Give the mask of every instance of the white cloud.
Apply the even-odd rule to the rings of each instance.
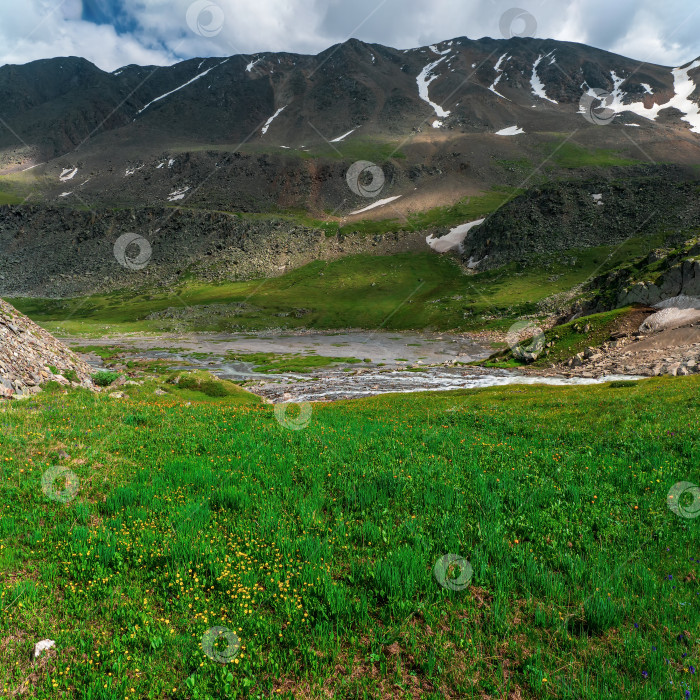
[[[161,49],[150,48],[133,36],[118,36],[114,28],[108,25],[99,26],[80,20],[82,5],[80,0],[68,0],[60,6],[58,2],[48,3],[41,0],[27,0],[20,6],[0,5],[0,65],[11,63],[22,64],[36,59],[60,56],[82,56],[105,70],[110,71],[129,63],[164,65],[176,61],[176,57]]]
[[[185,16],[193,0],[104,0],[100,6],[118,5],[121,14],[131,19],[136,28],[128,35],[119,35],[112,26],[81,21],[83,0],[25,0],[20,4],[0,3],[0,63],[22,63],[39,58],[69,55],[81,55],[107,71],[130,63],[164,65],[183,58],[279,51],[316,53],[353,36],[363,40],[401,48],[421,46],[460,36],[500,38],[498,22],[503,12],[513,7],[513,0],[494,0],[490,3],[468,0],[352,0],[206,0],[218,4],[223,21],[220,32],[208,38],[197,34],[188,27]],[[700,56],[700,8],[694,0],[579,0],[520,0],[517,4],[532,13],[538,21],[537,36],[586,43],[634,58],[669,65],[684,63]]]

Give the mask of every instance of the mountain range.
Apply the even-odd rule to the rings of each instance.
[[[0,293],[11,296],[64,297],[141,285],[171,285],[188,275],[212,282],[278,276],[306,263],[353,254],[429,250],[428,243],[452,233],[438,248],[462,252],[465,270],[493,268],[548,252],[619,244],[631,235],[660,236],[671,221],[680,241],[690,235],[695,215],[697,168],[700,158],[700,58],[680,67],[651,65],[580,44],[541,39],[471,40],[463,37],[416,49],[399,50],[352,39],[312,57],[287,53],[188,60],[169,67],[126,66],[108,74],[81,58],[58,58],[0,67],[0,206],[0,272]],[[153,260],[142,270],[115,263],[114,245],[134,232],[149,241]],[[460,227],[485,217],[485,224]]]
[[[404,214],[454,202],[499,184],[521,185],[565,167],[572,150],[604,149],[625,161],[695,163],[700,155],[700,59],[676,68],[647,64],[580,44],[528,38],[470,40],[464,36],[424,48],[398,50],[353,39],[313,56],[279,53],[188,60],[169,67],[127,66],[108,74],[82,58],[58,58],[0,67],[0,195],[7,201],[37,201],[94,209],[107,206],[180,206],[243,212],[305,211],[318,217],[341,218],[393,197],[391,212]],[[352,192],[345,179],[348,168],[356,160],[378,163],[383,172],[381,191],[373,198]],[[379,206],[358,218],[385,216],[386,207]],[[602,106],[594,98],[604,92]]]

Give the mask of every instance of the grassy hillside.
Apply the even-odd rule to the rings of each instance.
[[[271,407],[234,397],[210,398],[188,388],[155,398],[152,385],[126,388],[130,398],[120,401],[80,391],[3,405],[0,472],[0,696],[130,698],[363,697],[667,698],[699,693],[697,606],[700,533],[694,520],[677,517],[666,505],[668,490],[679,481],[697,481],[699,381],[688,379],[644,381],[630,387],[554,388],[532,386],[378,398],[312,406],[307,428],[285,430]],[[52,501],[42,490],[42,474],[65,467],[75,497]],[[225,641],[208,648],[205,633],[216,626],[236,633],[240,646],[228,650],[230,664],[215,663],[205,652],[225,654]],[[435,564],[448,552],[468,559],[474,576],[461,586],[461,569],[435,574]],[[34,666],[28,661],[33,642],[53,638],[57,647]]]
[[[143,331],[196,330],[227,331],[301,327],[322,329],[355,328],[470,330],[485,328],[506,328],[521,315],[538,313],[538,303],[554,294],[561,294],[620,263],[644,255],[661,242],[662,238],[632,238],[622,245],[571,251],[526,265],[516,264],[472,275],[466,275],[453,258],[427,253],[386,256],[357,255],[331,262],[317,261],[277,278],[213,285],[194,280],[169,290],[126,291],[71,300],[7,299],[16,307],[47,328],[60,334],[93,334]],[[147,320],[150,314],[161,314],[159,319]]]

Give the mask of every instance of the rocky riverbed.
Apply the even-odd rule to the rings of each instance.
[[[466,364],[489,356],[492,350],[470,336],[463,335],[352,331],[341,333],[308,333],[268,335],[191,335],[184,337],[113,338],[90,342],[99,345],[117,345],[129,350],[129,359],[167,360],[174,369],[206,369],[218,377],[245,383],[247,389],[273,403],[327,401],[358,398],[389,393],[406,393],[463,389],[505,385],[542,383],[556,385],[590,384],[635,377],[620,374],[585,377],[564,376],[561,372],[545,371],[489,369]],[[332,356],[349,360],[308,372],[283,371],[273,374],[262,374],[254,371],[255,363],[245,361],[246,353],[274,352],[279,354]],[[95,354],[88,357],[96,369],[103,363]],[[231,360],[228,353],[235,353],[240,360]],[[357,358],[363,358],[362,364],[357,363]]]

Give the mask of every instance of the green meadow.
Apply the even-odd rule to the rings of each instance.
[[[52,387],[36,398],[0,406],[0,697],[71,698],[683,698],[698,695],[700,521],[686,495],[678,501],[680,516],[667,507],[668,492],[677,482],[698,482],[699,381],[693,377],[590,387],[515,386],[468,391],[383,396],[352,402],[275,409],[228,383],[219,392],[194,381],[181,388],[150,380],[143,387],[126,387],[127,399]],[[34,642],[53,639],[57,647],[31,663]],[[167,385],[168,395],[154,396],[157,387]]]
[[[112,293],[72,299],[13,298],[7,301],[49,330],[60,335],[102,336],[106,333],[211,331],[230,332],[301,328],[318,329],[364,328],[394,330],[432,329],[465,331],[487,329],[507,330],[516,319],[541,312],[539,304],[549,297],[560,295],[632,259],[641,258],[664,240],[664,234],[654,237],[632,238],[620,245],[569,251],[523,264],[517,263],[471,275],[465,274],[453,258],[428,252],[386,256],[356,255],[333,261],[316,261],[276,278],[214,284],[191,279],[169,289],[118,290]],[[211,311],[187,316],[182,310],[207,309]],[[161,318],[148,319],[153,313],[165,313]]]

